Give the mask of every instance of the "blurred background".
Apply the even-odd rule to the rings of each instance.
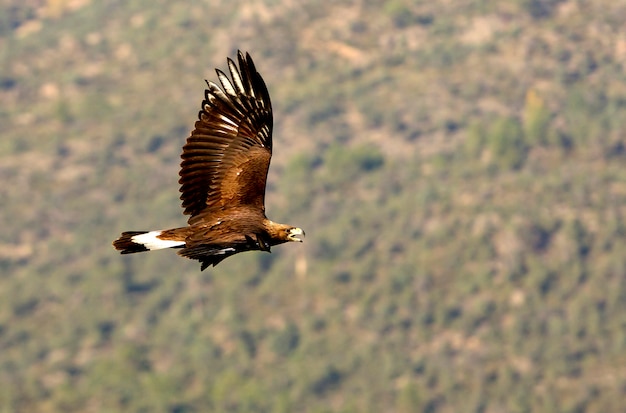
[[[123,0],[0,0],[0,412],[429,412],[618,412],[626,396],[626,0],[419,1],[211,0],[203,1]],[[151,230],[185,225],[177,185],[180,150],[197,116],[205,85],[238,49],[250,52],[270,89],[275,115],[274,151],[266,201],[269,218],[305,228],[306,242],[276,247],[272,254],[256,252],[238,255],[207,271],[169,250],[122,257],[109,244],[124,230]]]

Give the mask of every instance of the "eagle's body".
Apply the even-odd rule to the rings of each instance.
[[[273,119],[269,94],[262,78],[257,72],[250,56],[238,53],[239,70],[232,60],[227,59],[232,83],[222,71],[216,70],[222,87],[210,82],[195,127],[183,148],[180,176],[182,206],[185,214],[190,215],[187,227],[157,231],[139,231],[125,232],[112,244],[123,254],[166,248],[180,248],[178,254],[201,262],[201,269],[217,264],[224,259],[239,252],[254,250],[270,251],[271,246],[290,241],[302,242],[297,236],[305,234],[300,228],[272,222],[265,215],[264,199],[266,182],[272,151],[272,129]]]

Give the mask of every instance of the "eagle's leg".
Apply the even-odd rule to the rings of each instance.
[[[260,249],[258,250],[270,252],[270,246],[261,236],[257,234],[256,237],[256,241],[251,237],[249,235],[245,235],[246,240],[251,250],[252,249]]]
[[[257,243],[261,251],[271,252],[270,250],[270,246],[261,236],[257,234]]]

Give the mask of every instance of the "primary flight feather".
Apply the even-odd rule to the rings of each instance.
[[[252,250],[270,251],[272,246],[291,241],[302,242],[303,230],[294,226],[272,222],[265,215],[264,199],[267,176],[272,153],[272,133],[273,117],[269,93],[249,54],[238,52],[238,66],[231,58],[227,59],[230,78],[221,70],[215,69],[221,86],[207,81],[208,87],[195,127],[183,148],[179,183],[184,214],[189,215],[188,226],[169,230],[124,232],[112,245],[124,254],[167,248],[179,248],[178,255],[201,261],[201,271],[236,253]]]

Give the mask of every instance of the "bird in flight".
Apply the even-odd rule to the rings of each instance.
[[[227,59],[230,78],[221,70],[215,69],[221,86],[209,81],[202,107],[194,128],[183,147],[179,183],[184,214],[190,216],[186,227],[165,230],[124,232],[112,245],[123,254],[169,248],[176,248],[181,256],[200,261],[202,270],[240,252],[255,250],[270,252],[270,247],[287,242],[301,242],[305,232],[297,227],[273,222],[266,217],[264,201],[267,176],[272,153],[272,137],[273,117],[269,93],[249,54],[238,51],[238,66],[231,58]]]

